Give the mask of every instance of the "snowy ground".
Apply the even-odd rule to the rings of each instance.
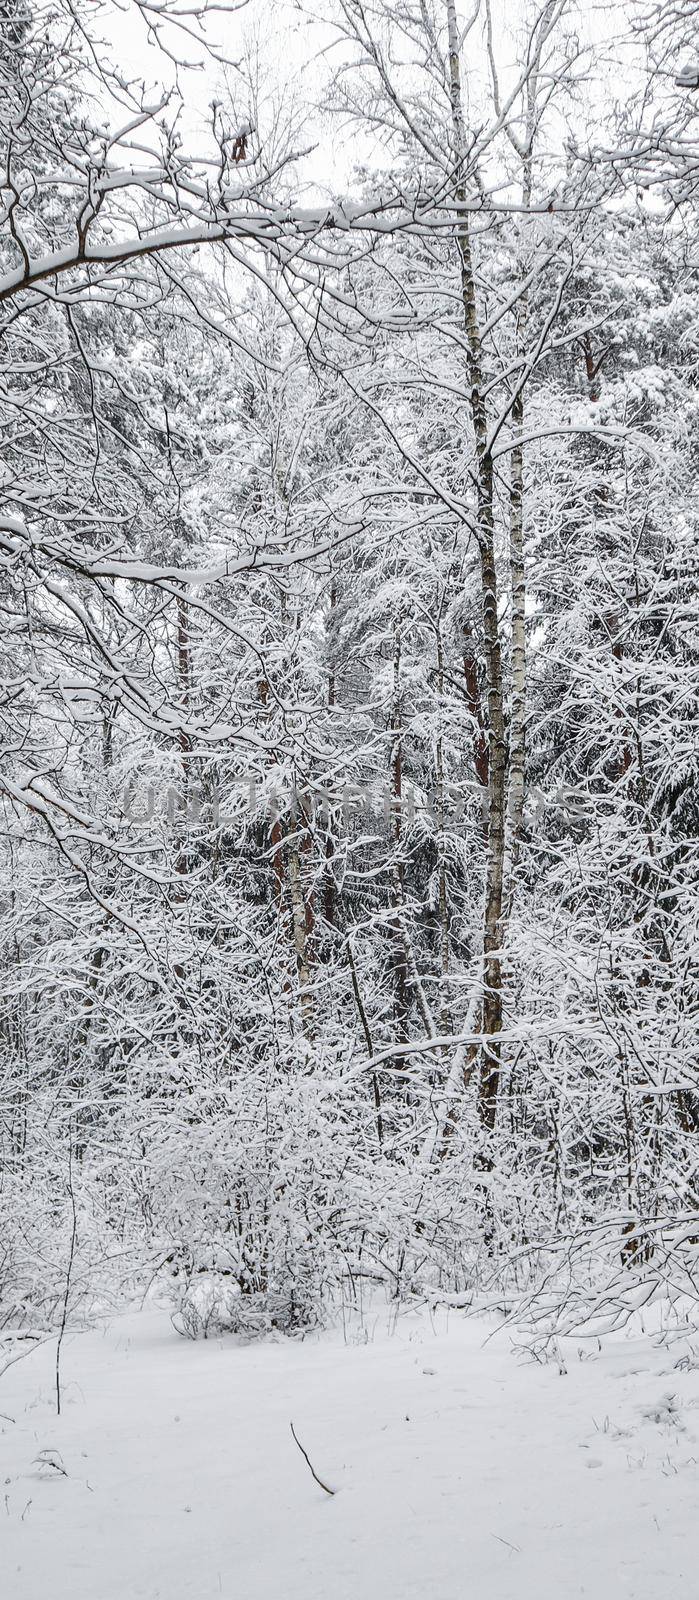
[[[72,1337],[64,1347],[64,1412],[56,1418],[52,1390],[53,1345],[37,1350],[0,1379],[0,1589],[4,1600],[304,1600],[564,1600],[581,1595],[600,1600],[671,1600],[699,1595],[699,1347],[694,1370],[685,1345],[663,1348],[637,1332],[598,1346],[571,1341],[565,1346],[565,1373],[555,1361],[540,1364],[515,1351],[508,1333],[483,1342],[493,1323],[402,1315],[394,1327],[384,1310],[349,1333],[244,1346],[224,1340],[192,1344],[175,1335],[162,1312],[120,1318],[108,1330]],[[318,1472],[337,1492],[331,1499],[315,1484],[289,1430],[291,1419]]]

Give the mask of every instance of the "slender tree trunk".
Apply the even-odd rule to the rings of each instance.
[[[476,285],[468,218],[464,211],[457,235],[461,273],[461,292],[466,338],[470,409],[476,449],[477,535],[480,561],[482,621],[485,664],[489,769],[486,870],[483,935],[483,985],[482,1030],[484,1036],[478,1106],[482,1127],[491,1132],[496,1120],[499,1074],[499,1040],[503,1011],[501,949],[504,877],[507,774],[502,659],[498,609],[498,593],[494,530],[494,466],[488,443],[488,425]],[[448,0],[449,62],[453,133],[457,168],[455,199],[462,204],[467,200],[464,169],[467,147],[462,100],[458,28],[454,0]]]
[[[362,1026],[369,1056],[373,1061],[374,1053],[374,1048],[372,1035],[365,1006],[362,997],[351,941],[351,933],[347,933],[345,943],[350,971],[353,992],[358,1013]],[[384,1133],[381,1097],[377,1074],[375,1069],[372,1073],[372,1085],[376,1118],[377,1138],[379,1149],[383,1149]]]
[[[393,912],[390,921],[393,937],[393,955],[397,1033],[401,1041],[408,1037],[409,997],[406,952],[406,930],[404,924],[403,897],[404,872],[400,854],[402,841],[403,771],[401,673],[401,631],[399,618],[394,627],[393,688],[389,727],[390,737],[389,760],[389,843],[391,854],[389,893]]]
[[[512,635],[511,656],[510,755],[508,807],[508,906],[512,903],[515,874],[518,862],[524,807],[526,775],[526,595],[523,506],[524,488],[524,453],[522,440],[524,416],[524,401],[521,393],[513,404],[512,419],[515,436],[511,460],[510,509],[510,555]]]
[[[327,924],[334,925],[336,918],[336,884],[331,862],[334,852],[334,846],[329,803],[325,824],[326,828],[325,847],[325,866],[323,896],[323,914]],[[336,679],[333,660],[331,661],[328,677],[327,702],[328,709],[332,711],[336,703]],[[331,624],[337,601],[337,590],[334,576],[330,586],[329,611]]]
[[[303,1033],[309,1039],[313,1038],[314,1022],[314,1012],[310,950],[310,940],[312,932],[312,904],[308,885],[304,883],[299,836],[295,832],[287,841],[285,853],[291,910],[292,934],[299,988],[299,1006]],[[305,817],[298,819],[305,831]]]
[[[444,665],[441,629],[438,624],[437,635],[437,673],[438,719],[435,759],[437,825],[438,833],[438,903],[440,938],[439,1022],[440,1032],[446,1034],[451,1033],[451,1017],[449,988],[450,972],[450,941],[446,854],[446,804],[442,721],[444,682]]]

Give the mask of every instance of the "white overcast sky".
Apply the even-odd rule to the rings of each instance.
[[[358,149],[355,136],[348,138],[319,117],[317,109],[323,81],[328,75],[330,58],[324,51],[330,40],[328,31],[309,24],[295,0],[251,0],[237,12],[212,11],[208,34],[233,61],[242,61],[252,49],[257,51],[270,103],[275,101],[283,116],[295,104],[300,108],[300,144],[315,143],[314,152],[300,165],[299,180],[329,194],[350,187],[352,170],[360,154],[362,160],[380,159],[378,146]],[[596,108],[623,83],[630,36],[631,5],[625,0],[571,0],[568,17],[584,46],[590,50],[590,78],[584,89],[586,116],[594,121]],[[127,13],[114,7],[101,14],[107,17],[105,35],[111,40],[113,53],[126,75],[143,78],[150,84],[172,81],[172,71],[166,59],[146,41],[144,28],[131,8]],[[521,23],[523,15],[532,16],[531,0],[492,0],[496,52],[502,85],[521,68]],[[221,94],[223,72],[210,61],[201,69],[179,73],[186,109],[183,123],[187,133],[201,137],[211,99]],[[226,69],[231,89],[240,88],[242,115],[248,98],[234,67]],[[201,58],[200,48],[180,38],[178,49],[189,56]],[[483,51],[474,68],[487,82],[487,61]],[[469,56],[479,49],[474,33],[469,38]],[[610,69],[610,62],[616,59],[619,67]]]

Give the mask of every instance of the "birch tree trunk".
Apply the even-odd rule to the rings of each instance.
[[[498,590],[495,550],[493,458],[488,445],[488,425],[477,295],[468,214],[464,209],[457,235],[459,254],[470,407],[476,454],[477,533],[480,563],[482,621],[485,664],[488,744],[488,794],[486,870],[483,927],[483,992],[481,1029],[484,1036],[478,1104],[481,1124],[489,1132],[495,1127],[499,1080],[499,1042],[503,1011],[501,951],[505,849],[505,828],[508,766],[505,730],[502,658],[498,611]],[[464,206],[467,197],[464,174],[467,151],[461,83],[458,28],[454,0],[448,0],[449,74],[452,123],[457,169],[455,199]]]
[[[526,682],[526,582],[524,556],[524,395],[520,393],[513,404],[512,417],[514,439],[511,460],[510,505],[510,567],[512,632],[511,655],[511,683],[509,755],[510,761],[508,807],[508,907],[511,907],[514,890],[514,878],[518,862],[524,807],[526,776],[526,725],[527,705]],[[527,317],[523,309],[523,321]]]

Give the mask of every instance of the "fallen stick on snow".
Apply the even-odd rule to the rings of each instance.
[[[330,1496],[334,1496],[336,1491],[328,1486],[316,1473],[308,1455],[306,1451],[298,1438],[294,1428],[293,1422],[290,1422],[290,1429],[294,1440],[298,1448],[306,1461],[312,1476],[316,1483]]]

